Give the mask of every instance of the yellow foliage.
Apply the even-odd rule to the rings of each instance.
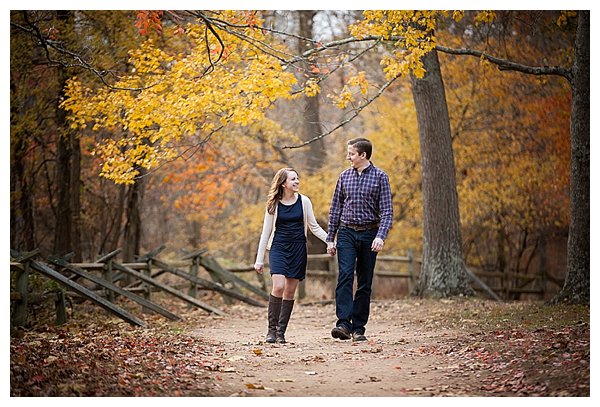
[[[105,161],[101,175],[119,183],[131,183],[137,174],[136,165],[148,169],[154,168],[177,155],[176,145],[185,137],[203,137],[221,126],[239,125],[248,126],[263,120],[266,112],[278,98],[291,98],[290,91],[296,80],[292,74],[283,71],[278,60],[255,49],[235,36],[221,32],[221,39],[226,46],[225,51],[213,36],[204,37],[204,25],[196,23],[187,25],[184,35],[189,47],[186,54],[178,53],[168,54],[150,38],[138,48],[130,52],[131,71],[120,78],[114,87],[133,90],[113,90],[103,87],[93,90],[85,87],[75,79],[68,83],[63,107],[71,113],[72,125],[76,127],[91,125],[93,130],[104,129],[115,135],[115,139],[104,139],[99,143],[96,153]],[[260,30],[247,29],[246,35],[265,41],[264,36]],[[239,12],[223,12],[223,18],[235,20],[241,18]],[[167,39],[180,41],[178,33]],[[221,50],[224,56],[215,64]],[[128,153],[118,152],[125,149]]]
[[[482,11],[476,14],[474,21],[475,21],[475,25],[477,26],[483,23],[488,24],[492,23],[496,19],[497,15],[494,11]]]
[[[460,10],[456,10],[454,11],[453,12],[452,17],[456,22],[460,22],[464,16],[465,15],[464,11]]]
[[[570,18],[574,18],[578,15],[576,11],[561,11],[561,12],[556,22],[556,24],[560,27],[561,27],[565,26]]]
[[[306,83],[304,89],[304,94],[310,97],[316,96],[316,95],[320,93],[321,89],[317,82],[313,79],[311,77]]]
[[[350,26],[350,32],[359,39],[369,35],[379,36],[385,39],[394,38],[394,48],[391,54],[382,59],[383,68],[388,80],[398,76],[407,76],[412,72],[418,77],[422,77],[425,73],[421,60],[422,56],[432,50],[435,46],[436,41],[432,34],[436,28],[437,18],[446,13],[438,11],[377,10],[379,11],[364,11],[365,19],[357,24]]]

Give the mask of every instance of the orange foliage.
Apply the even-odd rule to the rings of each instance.
[[[162,24],[161,19],[163,15],[163,11],[142,10],[137,12],[136,18],[135,27],[139,29],[139,33],[144,36],[148,34],[153,31],[158,32],[162,32]]]

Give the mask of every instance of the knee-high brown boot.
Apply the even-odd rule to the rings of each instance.
[[[281,310],[278,323],[276,335],[276,341],[279,343],[286,343],[285,337],[284,335],[286,331],[288,324],[292,311],[294,304],[294,300],[282,300]]]
[[[276,333],[279,320],[282,303],[282,298],[271,295],[269,296],[268,313],[268,331],[264,342],[272,343],[276,343]]]

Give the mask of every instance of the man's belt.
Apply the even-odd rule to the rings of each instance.
[[[358,232],[359,231],[363,231],[377,229],[379,228],[379,223],[370,223],[362,225],[352,224],[347,224],[343,222],[341,222],[339,226],[349,228],[351,229]]]

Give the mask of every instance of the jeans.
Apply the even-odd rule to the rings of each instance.
[[[346,227],[340,227],[338,232],[337,249],[339,272],[336,290],[336,306],[337,326],[343,325],[352,332],[357,332],[364,334],[366,325],[369,317],[372,286],[377,253],[371,250],[371,245],[377,234],[377,229],[362,231],[358,232]],[[356,270],[357,280],[357,290],[353,297],[354,274]]]

